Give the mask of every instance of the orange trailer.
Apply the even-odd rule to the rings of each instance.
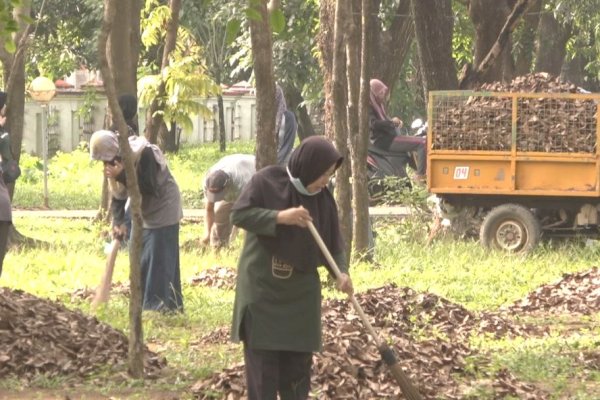
[[[598,107],[600,94],[580,93],[528,93],[449,91],[435,91],[430,93],[428,109],[428,190],[439,198],[443,215],[451,220],[466,213],[481,216],[479,230],[481,242],[486,246],[513,251],[528,251],[538,243],[541,234],[598,233],[600,201],[600,157],[597,146],[600,130]]]

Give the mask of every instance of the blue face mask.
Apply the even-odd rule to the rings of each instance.
[[[307,196],[313,196],[319,193],[320,193],[321,189],[313,193],[310,193],[303,184],[299,178],[296,178],[292,176],[290,172],[288,167],[286,165],[286,170],[290,179],[291,182],[299,193],[300,193]]]

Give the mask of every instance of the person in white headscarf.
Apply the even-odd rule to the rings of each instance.
[[[141,262],[142,276],[143,310],[172,311],[183,311],[183,298],[181,290],[179,248],[179,223],[182,218],[181,195],[177,184],[170,172],[163,154],[157,146],[150,143],[143,137],[129,135],[128,139],[133,155],[139,188],[142,198],[141,208],[143,224],[143,244]],[[104,174],[108,178],[110,191],[112,195],[113,237],[122,239],[127,233],[127,227],[125,223],[125,204],[127,199],[126,176],[121,157],[117,133],[106,130],[94,132],[90,140],[91,159],[104,162]]]

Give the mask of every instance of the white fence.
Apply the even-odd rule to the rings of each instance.
[[[97,98],[94,102],[92,117],[85,121],[80,111],[85,106],[85,93],[81,90],[58,91],[56,97],[48,104],[48,123],[49,151],[51,155],[58,150],[69,152],[76,148],[81,141],[87,141],[94,131],[105,128],[107,123],[107,100],[103,93],[98,92]],[[256,119],[255,98],[254,94],[229,95],[224,93],[223,97],[225,117],[225,126],[227,141],[244,140],[250,140],[256,136]],[[42,152],[42,109],[40,105],[32,100],[27,100],[25,106],[23,141],[23,150],[29,153],[41,156]],[[214,111],[212,117],[204,118],[199,115],[192,117],[194,129],[190,132],[183,131],[181,137],[181,143],[203,143],[218,140],[218,122],[217,101],[215,97],[204,100],[204,104]],[[145,110],[140,109],[137,114],[141,133],[145,125]]]

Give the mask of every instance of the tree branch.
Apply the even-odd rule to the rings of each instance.
[[[507,44],[511,33],[515,27],[519,19],[526,11],[530,4],[530,0],[519,0],[508,17],[498,36],[496,41],[486,56],[476,69],[472,70],[467,67],[465,70],[465,74],[461,79],[459,86],[460,89],[470,88],[479,82],[481,76],[492,66]]]

